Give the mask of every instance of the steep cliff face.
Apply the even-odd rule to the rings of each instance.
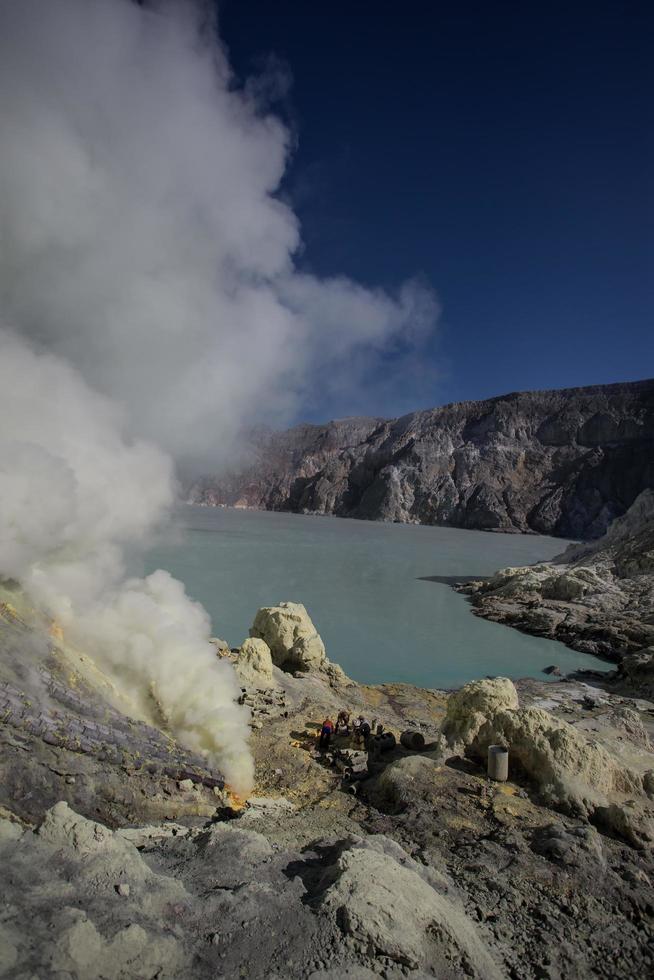
[[[623,514],[642,490],[654,484],[654,381],[540,392],[515,393],[480,402],[457,403],[392,420],[356,418],[316,425],[305,425],[257,439],[249,465],[227,476],[202,478],[190,489],[189,499],[196,503],[327,514],[357,518],[444,525],[487,530],[526,531],[579,538],[600,537],[614,518]]]

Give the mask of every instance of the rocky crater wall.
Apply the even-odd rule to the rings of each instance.
[[[654,484],[654,380],[630,383],[542,392],[515,393],[479,402],[466,402],[418,412],[396,419],[351,418],[320,425],[302,425],[282,433],[258,433],[249,449],[250,462],[235,472],[203,477],[189,489],[188,500],[193,503],[324,514],[378,520],[447,525],[472,529],[529,532],[588,539],[600,537],[613,519],[623,514],[642,490]]]

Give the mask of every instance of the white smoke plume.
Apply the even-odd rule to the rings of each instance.
[[[174,497],[171,460],[214,465],[229,458],[243,428],[260,421],[285,423],[333,375],[341,392],[363,350],[373,354],[418,340],[432,329],[439,309],[432,293],[414,281],[403,284],[396,297],[364,288],[342,277],[324,280],[295,271],[294,256],[301,244],[297,219],[277,195],[291,144],[284,126],[255,102],[262,86],[238,87],[213,30],[191,1],[138,3],[127,0],[0,0],[0,320],[13,331],[2,330],[0,350],[0,574],[17,578],[128,688],[144,713],[154,693],[171,727],[190,744],[211,753],[233,784],[246,789],[252,777],[245,714],[233,705],[233,673],[212,656],[207,616],[165,572],[124,583],[122,548],[146,537]]]
[[[207,33],[200,34],[192,2],[138,6],[130,0],[0,0],[0,188],[3,260],[0,270],[0,289],[5,317],[76,365],[90,384],[127,406],[134,429],[181,457],[218,462],[242,427],[261,421],[285,423],[317,386],[348,375],[353,354],[365,346],[369,354],[430,329],[438,310],[434,295],[414,281],[403,284],[396,298],[364,288],[342,277],[324,280],[294,272],[293,257],[301,243],[295,214],[275,196],[287,162],[290,137],[279,120],[258,110],[255,85],[237,89],[223,51]]]
[[[210,621],[205,611],[186,596],[182,585],[161,569],[144,580],[125,580],[123,546],[143,537],[166,512],[175,495],[171,461],[156,447],[127,439],[120,411],[105,398],[89,389],[77,372],[51,354],[38,354],[6,330],[0,332],[0,575],[19,580],[32,598],[59,622],[68,643],[91,654],[112,678],[141,718],[167,727],[190,747],[208,755],[237,791],[248,792],[253,774],[248,744],[248,715],[235,703],[240,691],[230,664],[218,661],[210,641]]]

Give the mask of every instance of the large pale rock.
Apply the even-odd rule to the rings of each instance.
[[[113,854],[129,861],[139,857],[132,844],[115,835],[113,831],[102,824],[90,820],[73,811],[65,801],[60,801],[46,812],[42,823],[37,831],[40,838],[52,844],[70,847],[79,855],[88,856],[102,852],[106,854]]]
[[[567,602],[578,600],[586,596],[604,592],[611,589],[611,584],[601,577],[596,569],[581,567],[559,574],[555,566],[551,566],[552,574],[544,577],[541,591],[543,596],[549,599]]]
[[[409,755],[386,766],[377,779],[373,791],[384,807],[390,807],[401,811],[417,801],[433,802],[436,773],[440,767],[440,760],[424,755]]]
[[[152,877],[152,873],[136,848],[131,842],[104,825],[88,819],[72,810],[65,801],[60,801],[47,811],[37,833],[42,840],[63,850],[69,849],[76,859],[84,859],[79,874],[80,878],[91,879],[97,882],[104,881],[106,889],[112,889],[115,881],[125,878],[133,882],[146,882]]]
[[[643,793],[642,779],[609,753],[599,743],[592,741],[581,731],[540,708],[531,707],[519,710],[498,710],[481,727],[471,745],[471,752],[485,759],[489,744],[501,743],[509,746],[511,760],[518,763],[540,790],[543,797],[555,804],[588,815],[600,803],[615,794]]]
[[[274,686],[273,671],[273,664],[271,651],[267,643],[262,638],[250,637],[243,642],[238,652],[234,665],[239,678],[246,687],[267,688]]]
[[[305,671],[320,669],[326,661],[324,644],[304,606],[300,603],[284,602],[275,607],[262,607],[257,613],[250,633],[251,637],[264,640],[270,649],[273,663],[277,666],[290,671],[298,670]]]
[[[628,800],[621,802],[615,802],[596,808],[593,815],[593,820],[599,827],[607,830],[613,835],[621,838],[637,849],[651,848],[654,838],[654,818],[652,809],[644,807],[635,800]]]
[[[490,745],[499,743],[509,747],[510,766],[526,773],[545,803],[573,814],[588,817],[636,846],[643,846],[654,840],[653,814],[647,797],[647,779],[625,765],[623,761],[579,729],[540,708],[519,708],[515,686],[506,679],[472,682],[450,697],[443,730],[451,746],[485,763]]]
[[[120,930],[110,939],[105,939],[85,913],[79,909],[69,908],[64,910],[71,923],[56,937],[51,954],[51,965],[55,975],[80,977],[101,977],[107,980],[126,980],[133,977],[177,977],[184,961],[183,952],[174,936],[154,936],[135,923]]]
[[[442,726],[442,731],[451,746],[461,744],[465,747],[471,743],[482,726],[501,709],[517,709],[519,705],[518,696],[515,686],[509,679],[502,677],[471,682],[450,696],[447,706],[446,716]]]
[[[395,842],[373,838],[366,846],[355,847],[342,853],[335,868],[336,881],[325,891],[322,908],[335,917],[342,931],[364,947],[411,970],[428,969],[430,975],[453,980],[464,975],[479,978],[499,978],[501,973],[483,943],[475,927],[456,901],[444,892],[448,887],[437,879],[431,880]]]

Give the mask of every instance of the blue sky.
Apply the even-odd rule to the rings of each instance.
[[[297,133],[298,143],[284,188],[301,220],[304,245],[299,267],[324,275],[342,273],[368,284],[391,289],[418,273],[436,289],[444,309],[438,332],[423,352],[423,379],[390,394],[380,378],[378,399],[371,390],[367,412],[387,415],[448,401],[481,398],[512,390],[572,386],[642,378],[654,375],[653,285],[654,235],[653,149],[654,59],[650,58],[654,8],[646,3],[449,3],[291,2],[287,0],[225,0],[220,5],[220,30],[236,72],[243,79],[274,55],[292,75],[292,90],[278,107]]]

